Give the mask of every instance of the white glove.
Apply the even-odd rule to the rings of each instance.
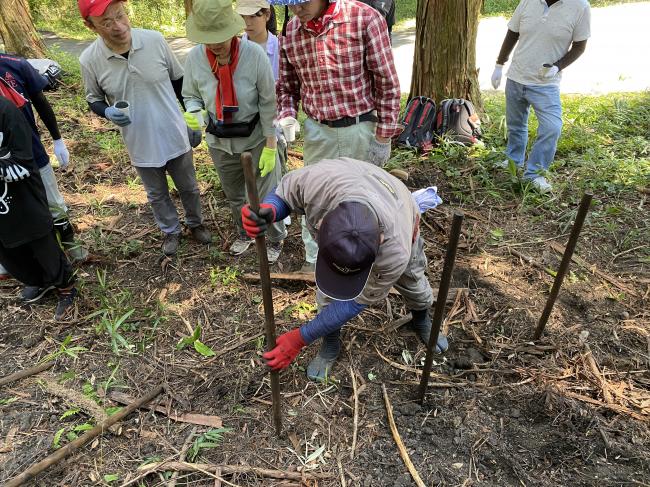
[[[548,80],[553,78],[558,74],[559,70],[558,66],[554,65],[552,65],[544,64],[540,70],[540,74],[543,78]]]
[[[503,65],[501,64],[496,64],[493,73],[491,77],[491,83],[494,89],[496,90],[499,86],[501,82],[502,77]]]
[[[69,152],[67,148],[63,139],[58,139],[53,141],[53,147],[54,153],[59,163],[61,169],[66,169],[69,163]]]

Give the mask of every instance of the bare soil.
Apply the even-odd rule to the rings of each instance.
[[[80,132],[70,150],[77,164],[73,172],[60,175],[60,182],[85,245],[93,257],[78,269],[80,292],[76,320],[69,324],[53,323],[54,296],[34,306],[21,306],[15,298],[20,287],[14,280],[0,283],[0,377],[28,367],[59,349],[66,336],[72,335],[71,346],[87,348],[75,358],[60,353],[54,367],[40,375],[0,388],[0,484],[54,451],[55,433],[66,427],[59,444],[66,445],[68,431],[94,418],[76,403],[53,394],[39,379],[47,375],[77,395],[90,397],[103,407],[119,406],[109,398],[112,390],[138,397],[162,381],[168,390],[156,400],[168,404],[170,411],[218,415],[229,429],[217,447],[200,449],[197,462],[323,473],[330,477],[300,483],[239,474],[224,476],[231,486],[414,486],[388,428],[381,384],[385,384],[395,412],[397,426],[412,460],[426,485],[545,486],[601,486],[650,485],[650,328],[648,264],[634,258],[634,251],[615,259],[616,236],[601,233],[587,222],[576,253],[604,274],[573,264],[541,342],[529,342],[554,278],[543,269],[557,269],[560,256],[549,243],[565,244],[569,229],[549,211],[523,212],[516,196],[501,205],[457,204],[442,171],[428,164],[413,164],[408,185],[414,189],[436,183],[446,204],[425,216],[421,229],[426,242],[430,282],[437,288],[452,210],[462,207],[466,217],[452,286],[465,289],[448,305],[444,329],[450,338],[450,350],[435,359],[434,374],[423,406],[414,401],[425,349],[405,330],[387,331],[405,311],[399,296],[393,295],[344,327],[344,350],[328,385],[308,382],[303,371],[318,346],[309,347],[281,377],[284,436],[276,439],[271,417],[269,380],[261,360],[263,321],[260,285],[242,280],[241,273],[257,271],[254,250],[237,259],[226,254],[233,233],[224,197],[208,178],[201,181],[207,226],[215,233],[215,243],[207,248],[186,238],[177,259],[161,259],[161,241],[141,186],[131,182],[135,176],[123,151],[110,154],[93,142],[93,133]],[[138,476],[138,467],[151,460],[177,459],[194,426],[142,409],[125,419],[119,435],[108,433],[36,479],[30,485],[55,486],[119,485]],[[314,288],[307,283],[275,283],[273,304],[280,333],[313,316]],[[116,354],[96,312],[103,309],[115,319],[134,308],[119,332],[134,349]],[[282,256],[274,271],[297,270],[303,257],[299,226],[295,218]],[[200,323],[203,342],[215,351],[215,357],[203,357],[190,346],[179,351],[176,344]],[[354,410],[351,374],[355,374],[359,401],[358,442],[351,456]],[[220,485],[205,474],[179,474],[176,485]],[[151,474],[135,485],[169,485],[169,474]],[[582,340],[585,334],[599,373],[590,368]],[[510,246],[542,265],[535,267],[510,254]],[[209,164],[205,150],[196,151],[198,168]],[[649,210],[641,193],[628,203]],[[495,238],[492,229],[501,228],[507,239]],[[60,419],[69,409],[80,409],[75,415]],[[568,196],[567,208],[575,208],[577,200]],[[199,425],[196,436],[210,429]],[[630,228],[617,228],[619,237]]]

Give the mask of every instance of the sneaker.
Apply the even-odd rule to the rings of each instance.
[[[210,244],[212,241],[212,236],[208,230],[206,229],[204,225],[200,225],[190,228],[190,229],[193,238],[198,242],[202,244]]]
[[[78,293],[77,289],[73,287],[66,289],[58,289],[59,299],[56,308],[54,317],[55,321],[66,321],[71,318],[74,310],[74,300]]]
[[[300,273],[309,274],[313,274],[315,271],[315,263],[312,263],[305,261],[302,266],[298,272]]]
[[[82,247],[79,243],[75,242],[70,246],[66,248],[69,257],[72,264],[77,264],[82,263],[87,260],[89,254],[88,250]]]
[[[20,299],[26,304],[36,303],[42,299],[51,291],[56,287],[51,285],[43,287],[35,286],[27,286],[21,290],[20,295]]]
[[[250,246],[253,242],[253,239],[247,237],[239,236],[233,243],[230,247],[229,251],[231,255],[236,256],[243,254]]]
[[[162,250],[164,254],[168,256],[172,256],[176,254],[179,246],[180,240],[180,234],[165,234],[162,246]]]
[[[278,242],[267,242],[266,247],[267,253],[267,257],[269,264],[275,263],[278,259],[281,253],[283,245],[282,241]]]
[[[548,193],[552,191],[552,185],[548,182],[546,178],[541,176],[535,178],[530,181],[530,185],[540,193],[544,194]]]

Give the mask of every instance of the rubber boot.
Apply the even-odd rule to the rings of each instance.
[[[72,264],[85,261],[88,256],[88,251],[82,247],[80,243],[76,242],[74,238],[74,229],[70,221],[66,217],[55,221],[54,225],[57,235],[59,241],[64,250],[67,252]]]
[[[340,330],[339,330],[323,337],[321,343],[321,347],[318,354],[309,364],[307,368],[307,377],[312,380],[317,381],[325,381],[330,374],[330,372],[340,352]]]
[[[416,333],[423,344],[428,345],[432,327],[432,323],[429,311],[429,308],[421,310],[411,310],[412,320],[406,325]],[[447,337],[439,333],[437,343],[435,349],[435,353],[444,353],[448,348],[448,342]]]

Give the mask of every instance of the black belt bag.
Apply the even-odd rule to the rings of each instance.
[[[206,128],[206,132],[213,135],[218,138],[242,138],[249,137],[253,132],[260,119],[259,113],[256,113],[253,119],[248,122],[243,122],[223,124],[216,124],[210,115],[208,125]]]
[[[331,121],[325,120],[319,121],[320,123],[332,128],[340,128],[352,126],[357,124],[361,122],[378,122],[378,118],[373,111],[354,117],[343,117],[343,118]]]

